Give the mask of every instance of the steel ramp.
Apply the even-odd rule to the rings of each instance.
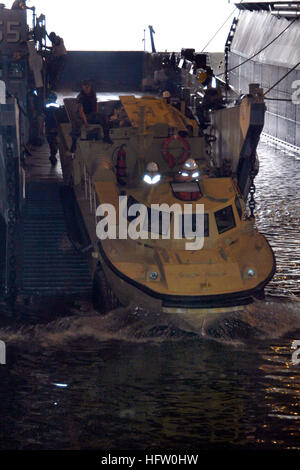
[[[33,177],[29,173],[26,187],[26,195],[25,206],[23,210],[22,245],[20,289],[24,295],[75,295],[86,296],[91,294],[92,285],[87,256],[74,248],[68,237],[64,214],[59,194],[62,181],[60,176],[54,177],[47,157],[42,160],[38,158],[40,168],[43,168],[40,182],[38,176],[39,171],[36,167],[32,173]],[[49,167],[51,177],[47,179],[45,167]],[[34,162],[34,154],[30,159]]]

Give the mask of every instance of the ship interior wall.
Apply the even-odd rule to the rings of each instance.
[[[60,77],[58,85],[58,91],[68,90],[73,91],[79,90],[82,80],[89,79],[93,81],[95,89],[100,92],[102,91],[106,92],[118,90],[120,91],[139,90],[141,89],[144,70],[147,65],[147,52],[139,51],[68,51],[65,65]]]

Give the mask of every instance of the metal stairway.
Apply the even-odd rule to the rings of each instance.
[[[59,195],[60,182],[53,179],[39,181],[35,180],[27,183],[26,201],[23,213],[23,251],[21,288],[24,295],[73,295],[88,296],[91,292],[91,278],[86,257],[75,249],[68,239],[62,206]]]

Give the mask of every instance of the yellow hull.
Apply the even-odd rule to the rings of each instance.
[[[251,285],[247,286],[241,279],[237,282],[224,290],[224,286],[226,278],[220,280],[213,291],[207,292],[200,290],[197,283],[193,282],[189,290],[193,289],[193,294],[189,294],[188,290],[184,288],[184,284],[180,286],[178,279],[173,279],[174,284],[172,289],[162,289],[158,283],[148,281],[142,283],[133,276],[137,269],[133,269],[130,276],[130,270],[127,263],[127,272],[120,271],[117,265],[111,262],[102,244],[99,241],[99,256],[101,265],[110,286],[117,297],[123,305],[128,305],[133,304],[144,308],[157,309],[166,313],[207,315],[208,314],[220,314],[235,311],[239,309],[239,307],[252,302],[254,298],[261,298],[265,286],[273,276],[275,271],[275,261],[273,253],[271,249],[267,243],[268,248],[267,252],[268,256],[264,258],[265,268],[265,275],[250,281]],[[141,269],[143,264],[139,264]]]
[[[100,139],[88,140],[88,129],[83,129],[77,144],[76,154],[71,158],[64,150],[70,146],[70,126],[67,122],[60,125],[60,150],[65,181],[74,185],[77,200],[83,195],[87,205],[81,207],[82,215],[90,234],[94,259],[98,261],[97,271],[102,270],[99,298],[112,294],[124,305],[134,304],[145,308],[156,309],[172,314],[196,315],[222,314],[262,296],[264,288],[275,273],[275,260],[272,250],[264,236],[257,231],[253,220],[245,220],[245,203],[236,182],[238,159],[249,129],[252,106],[258,104],[247,98],[238,106],[216,112],[217,123],[224,132],[219,137],[220,147],[226,156],[231,156],[232,176],[218,174],[217,168],[212,168],[209,156],[206,152],[206,142],[195,121],[188,119],[181,113],[161,100],[150,98],[121,97],[121,102],[131,124],[126,127],[113,128],[110,133],[114,144],[108,145]],[[120,236],[123,210],[120,206],[120,196],[126,198],[125,227],[128,231],[132,221],[127,214],[132,204],[142,204],[148,214],[153,208],[163,204],[169,208],[177,203],[182,217],[188,204],[193,216],[197,213],[197,203],[204,207],[204,230],[203,245],[199,248],[187,247],[188,238],[175,236],[175,226],[169,217],[168,237],[158,236],[148,220],[141,229],[142,235],[136,238]],[[197,165],[199,177],[192,184],[177,179],[180,172],[180,160],[187,152],[187,148]],[[97,227],[106,217],[103,212],[100,221],[94,215],[99,204],[113,207],[114,216],[109,223],[114,236],[101,238],[98,234]],[[149,185],[144,178],[149,163],[159,168],[161,178],[158,184]],[[235,124],[229,125],[227,110],[234,119]],[[184,199],[194,191],[197,198]],[[184,219],[180,224],[183,230]]]

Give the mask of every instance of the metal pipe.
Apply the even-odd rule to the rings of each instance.
[[[89,185],[89,199],[90,211],[92,214],[92,192],[91,179],[89,175],[88,179]]]
[[[96,209],[97,209],[96,195],[96,191],[94,189],[93,193],[94,205],[94,211],[95,221],[95,225],[97,225]]]

